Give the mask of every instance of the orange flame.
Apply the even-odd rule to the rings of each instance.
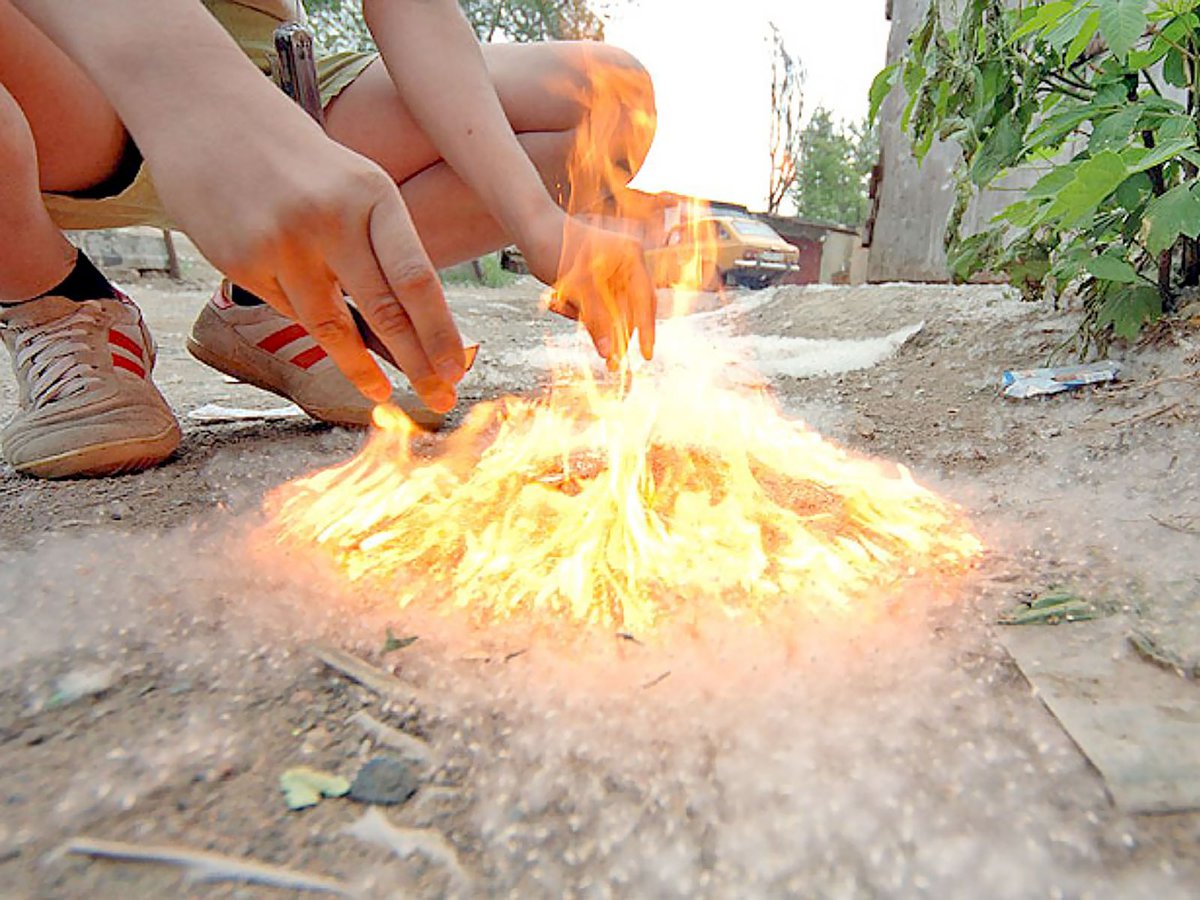
[[[762,620],[789,609],[817,615],[868,617],[881,612],[888,589],[916,573],[960,574],[982,550],[956,509],[916,483],[905,469],[856,457],[781,415],[766,391],[730,384],[729,371],[740,362],[691,329],[685,317],[661,334],[654,365],[627,368],[614,383],[597,380],[587,364],[559,371],[553,389],[542,399],[505,398],[477,406],[433,460],[413,454],[414,427],[403,413],[386,407],[376,410],[376,430],[357,459],[281,487],[269,501],[273,532],[284,545],[322,549],[350,582],[372,584],[389,592],[399,604],[465,610],[476,620],[561,620],[645,633],[668,620],[680,621],[711,613]],[[586,195],[619,201],[628,176],[608,163],[615,154],[593,152],[628,139],[596,130],[652,126],[652,122],[602,104],[574,159],[571,194],[576,207]],[[694,229],[676,297],[703,284],[713,251]],[[622,97],[627,73],[616,72],[613,89],[596,88],[595,97]]]

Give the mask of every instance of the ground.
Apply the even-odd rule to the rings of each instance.
[[[187,357],[182,340],[207,288],[131,282],[160,344],[157,380],[184,423],[184,444],[170,464],[137,476],[53,484],[0,473],[0,870],[6,897],[149,897],[181,895],[178,870],[55,854],[69,837],[187,846],[339,878],[367,896],[781,896],[1189,896],[1200,875],[1200,816],[1138,816],[1115,807],[1100,776],[1050,714],[1002,647],[998,614],[1057,584],[1158,639],[1181,659],[1197,658],[1200,506],[1200,334],[1184,323],[1144,347],[1113,351],[1125,364],[1119,384],[1028,402],[1001,398],[1001,372],[1042,363],[1073,334],[1078,312],[1019,302],[1002,288],[896,285],[738,293],[727,307],[708,302],[714,333],[738,335],[787,412],[855,451],[904,463],[921,481],[964,506],[989,552],[948,606],[910,597],[912,613],[856,630],[780,636],[728,628],[715,640],[663,650],[613,638],[579,657],[508,636],[434,627],[304,572],[282,570],[254,554],[264,494],[287,479],[351,456],[362,436],[300,420],[212,424],[187,418],[204,403],[274,407],[278,401],[208,371]],[[298,763],[350,775],[380,749],[350,717],[361,710],[428,742],[433,753],[416,800],[386,811],[394,823],[441,833],[457,853],[463,875],[427,853],[403,857],[344,833],[364,809],[345,799],[290,813],[277,787],[280,773]],[[527,280],[507,289],[452,289],[451,300],[465,331],[484,342],[479,364],[463,390],[463,407],[499,394],[536,392],[545,377],[530,365],[570,329],[538,311],[536,284]],[[314,659],[311,640],[330,641],[394,672],[412,697],[383,699]],[[189,896],[270,896],[271,888],[191,886]],[[422,640],[382,655],[387,628]],[[6,377],[0,407],[11,408],[15,391]]]

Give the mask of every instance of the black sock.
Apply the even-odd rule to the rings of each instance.
[[[60,296],[77,302],[102,299],[116,299],[120,296],[117,290],[82,251],[77,250],[75,265],[65,278],[57,285],[37,297]]]
[[[245,307],[250,307],[264,305],[265,301],[236,284],[231,284],[230,298],[235,305]]]

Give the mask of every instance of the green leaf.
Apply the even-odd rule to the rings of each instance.
[[[1193,238],[1200,237],[1200,198],[1195,191],[1191,182],[1177,186],[1158,197],[1148,205],[1144,215],[1146,226],[1146,246],[1151,253],[1157,255],[1172,246],[1181,234]]]
[[[1099,8],[1099,25],[1100,31],[1110,48],[1118,59],[1124,59],[1144,33],[1147,25],[1146,6],[1147,0],[1101,0]]]
[[[1067,227],[1076,224],[1093,214],[1098,206],[1125,180],[1129,173],[1121,156],[1113,151],[1107,150],[1084,161],[1077,169],[1073,178],[1060,192],[1048,212],[1048,217],[1060,219]]]
[[[1036,183],[1025,195],[1030,199],[1050,199],[1054,197],[1068,184],[1074,179],[1077,166],[1067,164],[1054,167]]]
[[[1119,289],[1106,299],[1097,312],[1097,326],[1102,329],[1111,326],[1115,335],[1123,340],[1132,340],[1136,338],[1143,325],[1157,319],[1162,313],[1162,299],[1157,289],[1145,284],[1128,288]]]
[[[1163,78],[1167,83],[1177,87],[1184,88],[1188,87],[1189,83],[1183,56],[1177,48],[1170,48],[1163,62]]]
[[[1004,169],[1015,161],[1023,146],[1023,131],[1014,115],[1004,117],[991,131],[972,163],[971,170],[972,181],[979,186],[987,185]]]
[[[1138,172],[1126,179],[1114,193],[1114,198],[1120,205],[1124,209],[1132,211],[1140,207],[1152,189],[1152,183],[1148,175],[1143,172]]]
[[[1128,168],[1129,172],[1145,171],[1162,164],[1179,156],[1185,151],[1194,147],[1194,140],[1190,138],[1180,138],[1164,142],[1152,149],[1138,148],[1128,148],[1120,154]]]
[[[386,638],[383,646],[381,650],[381,655],[404,649],[418,641],[419,637],[414,635],[401,637],[397,637],[389,626],[386,631]]]
[[[1127,145],[1143,113],[1141,105],[1133,104],[1110,115],[1100,118],[1093,119],[1093,131],[1089,141],[1089,150],[1094,154],[1105,149],[1119,149]]]
[[[1070,0],[1055,0],[1037,7],[1033,7],[1029,10],[1034,13],[1018,28],[1014,32],[1010,40],[1010,44],[1016,42],[1021,38],[1034,32],[1045,31],[1055,26],[1066,15],[1071,12],[1074,5]]]
[[[1085,270],[1096,278],[1108,281],[1127,284],[1136,283],[1139,277],[1135,268],[1128,261],[1112,256],[1103,255],[1089,259],[1084,265]]]
[[[1099,28],[1100,15],[1098,10],[1093,10],[1088,16],[1067,49],[1063,61],[1068,66],[1076,61],[1086,50]]]
[[[1084,28],[1090,15],[1088,4],[1074,3],[1075,8],[1056,25],[1047,29],[1044,33],[1044,39],[1054,48],[1059,50],[1073,43]]]
[[[894,87],[899,69],[899,63],[895,63],[886,67],[875,76],[869,91],[869,109],[868,118],[871,122],[876,120],[881,106]]]
[[[1042,211],[1042,205],[1034,200],[1016,201],[1009,205],[996,216],[994,220],[1002,220],[1007,221],[1018,228],[1027,228],[1032,226],[1040,219]]]
[[[280,787],[284,794],[288,807],[293,810],[303,809],[316,805],[322,797],[341,797],[348,793],[351,786],[349,781],[343,777],[305,766],[287,769],[280,777]]]

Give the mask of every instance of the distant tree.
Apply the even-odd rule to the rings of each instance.
[[[603,39],[604,23],[587,0],[459,0],[480,41],[489,42],[501,37],[518,42],[553,40]]]
[[[867,122],[845,126],[836,123],[828,110],[818,107],[801,133],[797,172],[793,197],[800,215],[812,219],[857,227],[863,223],[868,209],[867,178],[878,156],[878,141],[874,129]]]
[[[527,42],[556,39],[603,39],[604,23],[587,0],[459,0],[463,11],[479,39],[485,42],[501,39],[517,42]],[[363,50],[373,45],[361,13],[361,0],[305,0],[305,5],[320,42],[330,50]]]
[[[770,161],[770,175],[767,212],[777,214],[783,201],[795,185],[800,147],[804,73],[800,60],[789,52],[777,26],[771,22],[772,61],[771,66],[771,112],[769,145]]]

